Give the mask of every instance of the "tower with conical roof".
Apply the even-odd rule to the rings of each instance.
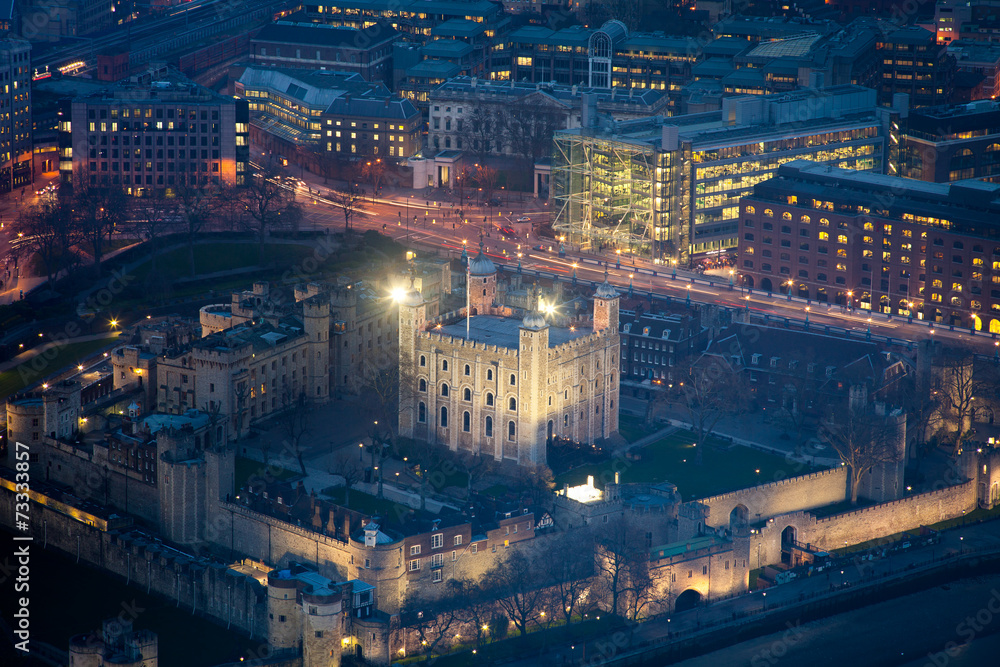
[[[497,268],[484,251],[482,238],[480,239],[479,250],[478,254],[469,261],[468,281],[467,288],[469,292],[469,304],[472,315],[485,314],[489,313],[496,301],[497,291]]]
[[[605,281],[597,287],[594,296],[594,308],[593,319],[595,332],[611,329],[617,334],[619,319],[619,295],[617,291],[608,281],[607,269],[605,267]]]

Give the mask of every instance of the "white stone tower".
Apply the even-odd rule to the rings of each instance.
[[[318,591],[302,593],[301,611],[302,615],[303,667],[339,667],[341,663],[342,645],[341,646],[342,594],[338,591],[333,591],[325,588]]]
[[[416,407],[414,396],[415,388],[411,386],[413,373],[420,370],[419,359],[415,359],[415,343],[416,333],[423,328],[426,321],[426,305],[419,291],[412,288],[399,305],[398,311],[399,315],[399,368],[405,371],[400,373],[398,433],[404,437],[413,437],[416,418],[414,411]]]
[[[482,239],[480,241],[479,253],[469,261],[468,285],[470,306],[472,315],[483,314],[488,314],[496,301],[497,293],[497,270],[494,264],[484,252]]]
[[[617,291],[608,281],[607,269],[605,269],[605,281],[596,288],[594,299],[594,312],[593,319],[595,332],[611,329],[616,335],[618,331],[619,315],[619,295]]]
[[[307,348],[308,359],[306,384],[307,400],[324,401],[328,398],[331,381],[329,360],[330,356],[329,344],[330,308],[329,300],[322,294],[303,301],[303,325],[309,341]]]
[[[517,381],[521,385],[516,392],[517,398],[514,441],[510,439],[509,426],[513,413],[503,422],[501,435],[505,449],[516,444],[518,465],[546,464],[546,420],[547,410],[545,401],[548,378],[549,326],[540,312],[532,311],[525,316],[519,330],[519,349],[518,353],[519,371]],[[505,403],[499,407],[509,408],[509,398],[505,397]]]

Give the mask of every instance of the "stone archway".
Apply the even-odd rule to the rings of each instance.
[[[782,530],[780,542],[781,544],[781,562],[787,564],[791,564],[792,558],[792,551],[796,541],[796,527],[789,525]]]
[[[735,534],[741,529],[745,529],[749,523],[749,509],[744,505],[739,503],[731,512],[729,518],[731,532]]]
[[[687,589],[678,596],[675,603],[675,612],[681,612],[696,608],[700,605],[703,596],[697,591],[693,589]]]
[[[770,278],[762,278],[760,285],[760,289],[765,291],[769,293],[773,292],[773,286],[772,282]]]
[[[750,289],[753,289],[755,284],[754,277],[748,275],[744,277],[744,286]],[[769,280],[765,278],[764,281]],[[761,284],[763,285],[763,280]]]

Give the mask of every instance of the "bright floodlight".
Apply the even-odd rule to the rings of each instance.
[[[391,290],[390,293],[391,298],[396,302],[401,302],[406,295],[406,290],[401,287],[396,287]]]

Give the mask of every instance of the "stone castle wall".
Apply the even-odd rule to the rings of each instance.
[[[230,570],[226,566],[191,556],[157,543],[103,531],[43,505],[32,503],[30,529],[36,546],[55,549],[71,557],[117,575],[129,583],[178,601],[178,606],[208,616],[257,638],[265,638],[267,615],[265,601],[256,594],[261,589],[249,576]],[[14,516],[15,495],[5,488],[0,488],[0,511],[3,524],[9,528]]]
[[[749,523],[755,523],[780,515],[842,502],[847,498],[847,469],[840,466],[828,470],[790,478],[690,502],[703,505],[708,508],[707,525],[714,527],[729,526],[731,510],[741,505],[747,508]]]

